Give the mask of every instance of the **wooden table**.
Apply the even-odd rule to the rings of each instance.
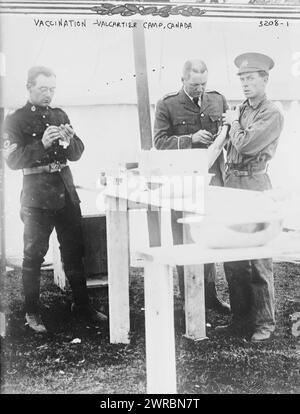
[[[129,209],[147,209],[149,238],[149,246],[160,246],[161,242],[161,232],[160,219],[164,212],[168,213],[170,209],[170,203],[168,199],[160,199],[159,194],[149,191],[137,191],[129,193],[123,190],[117,185],[109,185],[105,192],[106,200],[107,251],[108,262],[109,296],[110,330],[110,343],[129,343],[129,333],[130,329],[129,312],[129,269],[130,263],[129,230]],[[206,337],[205,331],[204,306],[203,265],[199,265],[196,269],[189,267],[185,269],[186,301],[186,312],[187,318],[186,322],[187,336],[193,339],[202,339]],[[185,204],[185,211],[189,212],[195,208],[194,204],[186,199]],[[189,311],[190,306],[194,308],[194,302],[197,303],[197,309],[192,309]],[[194,323],[194,319],[198,320],[197,324]],[[191,303],[191,296],[195,299]]]
[[[283,233],[264,247],[231,249],[205,249],[196,244],[180,245],[165,247],[160,246],[144,248],[138,253],[144,264],[146,347],[147,387],[147,393],[176,393],[176,377],[173,290],[172,267],[176,265],[185,265],[185,294],[186,336],[195,340],[200,340],[206,337],[205,326],[204,287],[204,263],[221,262],[279,256],[283,257],[287,254],[299,252],[300,248],[300,236],[292,238],[290,234]],[[149,208],[149,195],[146,191],[132,195],[124,193],[116,186],[109,186],[105,192],[107,203],[108,278],[109,286],[110,343],[129,343],[130,322],[129,317],[129,236],[128,213],[130,208]],[[164,201],[152,198],[151,205],[161,210],[168,204]],[[157,212],[151,212],[150,217],[154,218],[154,232],[159,242]]]

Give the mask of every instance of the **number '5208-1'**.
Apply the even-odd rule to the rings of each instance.
[[[289,21],[285,20],[271,19],[273,20],[260,20],[259,23],[259,27],[266,26],[284,26],[288,27],[289,25]]]

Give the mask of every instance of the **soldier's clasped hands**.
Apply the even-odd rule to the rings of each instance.
[[[59,127],[59,131],[61,136],[60,135],[60,140],[69,144],[71,139],[72,139],[74,135],[74,131],[72,127],[68,124],[63,125],[62,123]]]
[[[49,126],[45,131],[42,138],[42,142],[45,148],[46,149],[50,148],[54,142],[60,138],[60,134],[59,129],[57,126]]]
[[[68,124],[63,125],[62,123],[59,127],[57,126],[49,126],[45,131],[42,140],[42,142],[45,148],[46,149],[52,146],[53,143],[58,140],[69,145],[71,139],[74,135],[74,131],[72,127]]]

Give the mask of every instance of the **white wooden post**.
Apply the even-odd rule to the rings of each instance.
[[[0,107],[0,129],[1,133],[0,140],[0,268],[1,278],[4,277],[6,270],[6,253],[5,218],[5,165],[3,153],[2,149],[4,145],[2,134],[4,118],[4,108]]]
[[[145,313],[146,335],[146,359],[147,381],[147,393],[152,394],[168,394],[176,393],[176,371],[175,348],[174,317],[173,294],[173,278],[172,267],[165,265],[160,265],[146,260],[145,265],[145,274],[144,278],[145,286]]]
[[[130,320],[129,303],[129,230],[128,207],[127,200],[115,199],[111,197],[107,197],[107,209],[106,213],[107,233],[108,278],[109,290],[109,309],[110,343],[129,343]]]
[[[204,279],[204,265],[200,264],[201,265],[196,265],[184,266],[185,301],[185,307],[186,337],[195,340],[201,340],[206,338],[205,304]],[[187,226],[183,226],[183,235],[184,243],[191,243],[191,237]]]
[[[195,340],[199,340],[206,339],[205,305],[204,288],[204,265],[199,265],[195,266],[184,266],[185,300],[185,305],[186,337]]]

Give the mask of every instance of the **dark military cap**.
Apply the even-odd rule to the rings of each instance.
[[[246,53],[240,55],[235,58],[234,63],[239,69],[237,74],[240,75],[244,73],[262,71],[269,73],[269,70],[274,67],[274,62],[271,58],[266,55],[259,53],[254,53],[250,52]]]

